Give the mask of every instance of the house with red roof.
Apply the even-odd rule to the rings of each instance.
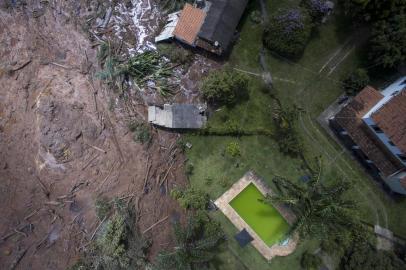
[[[186,3],[183,10],[168,15],[167,23],[160,34],[155,38],[155,42],[166,41],[164,40],[174,39],[191,47],[203,49],[218,55],[223,54],[230,46],[235,35],[236,29],[249,0],[200,0],[194,5]]]
[[[406,195],[406,76],[398,80],[380,92],[371,86],[366,87],[333,117],[329,119],[330,125],[341,140],[354,154],[357,158],[367,169],[374,177],[382,180],[390,190],[396,193]]]

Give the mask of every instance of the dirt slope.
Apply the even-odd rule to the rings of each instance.
[[[76,28],[67,12],[56,4],[47,10],[37,9],[39,2],[35,1],[24,8],[0,10],[0,210],[0,269],[8,269],[16,263],[16,269],[63,269],[72,264],[86,247],[100,222],[95,215],[94,202],[98,196],[119,197],[138,206],[141,232],[157,221],[176,212],[182,213],[174,201],[165,194],[165,187],[184,184],[183,166],[184,158],[176,148],[177,134],[154,130],[152,144],[148,148],[133,141],[132,136],[127,127],[128,120],[145,114],[145,106],[135,101],[113,111],[108,110],[109,91],[96,80],[92,80],[96,67],[96,51],[85,36]],[[170,219],[146,233],[152,239],[151,258],[155,256],[158,250],[171,245],[170,228]],[[170,160],[176,160],[167,178],[168,182],[158,189],[157,179],[166,173]],[[148,161],[151,166],[147,183],[148,193],[144,194],[144,184]]]

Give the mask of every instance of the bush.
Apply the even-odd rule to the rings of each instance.
[[[192,163],[188,163],[186,166],[185,171],[186,174],[189,178],[193,173],[194,169],[194,165]]]
[[[255,10],[250,13],[250,19],[253,23],[258,24],[262,23],[262,16],[260,11],[259,10]]]
[[[158,45],[158,49],[161,55],[162,55],[168,58],[173,63],[185,65],[188,65],[193,62],[193,58],[194,56],[192,52],[181,47],[173,44],[166,44],[162,43]]]
[[[307,44],[310,37],[312,26],[310,18],[306,10],[299,8],[292,8],[288,9],[279,9],[270,19],[270,21],[265,28],[263,35],[263,40],[264,46],[273,51],[284,56],[296,58],[302,54]]]
[[[224,68],[224,69],[211,72],[203,81],[201,89],[202,89],[203,98],[208,101],[220,105],[234,105],[238,100],[242,98],[246,98],[248,93],[248,78],[243,74],[229,68]]]
[[[314,270],[318,269],[321,265],[322,263],[321,258],[316,255],[312,254],[308,252],[304,252],[301,259],[301,265],[304,269],[309,270]]]
[[[149,128],[149,126],[143,123],[134,123],[130,130],[133,132],[133,137],[134,141],[144,144],[150,142],[151,138],[151,134]]]
[[[103,220],[111,210],[112,209],[112,205],[109,200],[105,197],[100,197],[96,199],[95,204],[96,216],[101,220]]]
[[[201,210],[205,210],[207,207],[209,200],[209,196],[205,193],[199,190],[197,190],[193,188],[189,188],[185,190],[181,190],[178,188],[176,188],[172,190],[170,194],[172,198],[176,199],[183,208],[188,209]]]
[[[309,14],[312,19],[312,21],[316,23],[320,23],[324,17],[328,14],[329,10],[329,8],[326,2],[328,2],[325,0],[302,0],[302,5],[305,7]]]
[[[226,154],[227,154],[232,157],[237,157],[241,155],[241,153],[240,146],[238,142],[230,142],[226,147]]]
[[[406,269],[406,264],[392,252],[384,251],[377,250],[374,246],[369,243],[365,241],[355,241],[353,244],[351,249],[347,251],[345,256],[341,260],[340,265],[340,269],[347,270],[379,270],[383,269],[388,270],[395,270]]]
[[[364,69],[356,69],[356,70],[349,74],[342,80],[343,88],[347,95],[350,95],[354,96],[366,86],[369,84],[369,79],[370,81],[367,71]]]

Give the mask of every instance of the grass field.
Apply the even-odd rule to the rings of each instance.
[[[406,236],[406,214],[406,200],[400,199],[395,201],[364,173],[361,167],[328,136],[315,120],[320,113],[342,93],[339,80],[342,75],[360,66],[359,54],[362,47],[350,47],[340,51],[352,36],[356,35],[341,22],[333,17],[314,34],[302,58],[296,63],[267,52],[266,59],[274,80],[273,94],[277,96],[284,106],[300,106],[304,111],[298,119],[297,128],[305,146],[304,155],[306,159],[311,161],[320,156],[323,161],[322,171],[323,181],[334,182],[346,179],[355,184],[347,196],[357,201],[360,207],[360,215],[364,221],[387,227],[399,235]],[[184,138],[194,146],[186,152],[189,160],[194,166],[194,173],[190,178],[191,185],[208,193],[212,199],[216,199],[247,171],[252,169],[272,187],[271,178],[277,174],[297,182],[306,172],[302,160],[284,155],[278,149],[277,143],[268,137],[262,136],[231,137],[201,136],[188,135]],[[213,218],[221,222],[229,240],[222,246],[214,264],[214,269],[250,269],[254,270],[269,269],[299,269],[301,255],[305,250],[314,251],[319,245],[317,240],[303,240],[291,256],[275,258],[269,264],[251,245],[241,249],[233,238],[237,231],[222,213],[217,211],[212,213]],[[229,121],[237,122],[241,129],[247,128],[264,127],[272,129],[272,111],[273,101],[270,95],[262,90],[262,84],[259,77],[251,76],[249,88],[249,99],[231,108],[221,108],[209,121],[212,126],[220,126]],[[240,39],[234,48],[230,57],[230,65],[239,69],[255,73],[261,72],[258,57],[261,47],[262,26],[253,23],[246,17],[242,22]],[[231,142],[238,142],[241,148],[241,157],[231,158],[224,154],[225,146]],[[288,1],[268,0],[267,3],[270,14],[286,3],[297,3],[298,1]],[[258,7],[255,1],[250,6],[251,10]],[[337,64],[336,68],[328,66],[331,62]],[[380,78],[374,78],[378,81],[385,81]],[[322,69],[326,64],[328,68]]]

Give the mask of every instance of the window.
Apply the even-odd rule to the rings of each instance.
[[[405,85],[406,83],[406,78],[401,84],[401,85]]]
[[[377,133],[383,133],[383,131],[376,125],[372,125],[371,128]]]
[[[395,146],[395,145],[390,139],[388,142],[391,146]]]
[[[406,155],[404,154],[400,154],[396,155],[403,161],[401,162],[406,162]]]

